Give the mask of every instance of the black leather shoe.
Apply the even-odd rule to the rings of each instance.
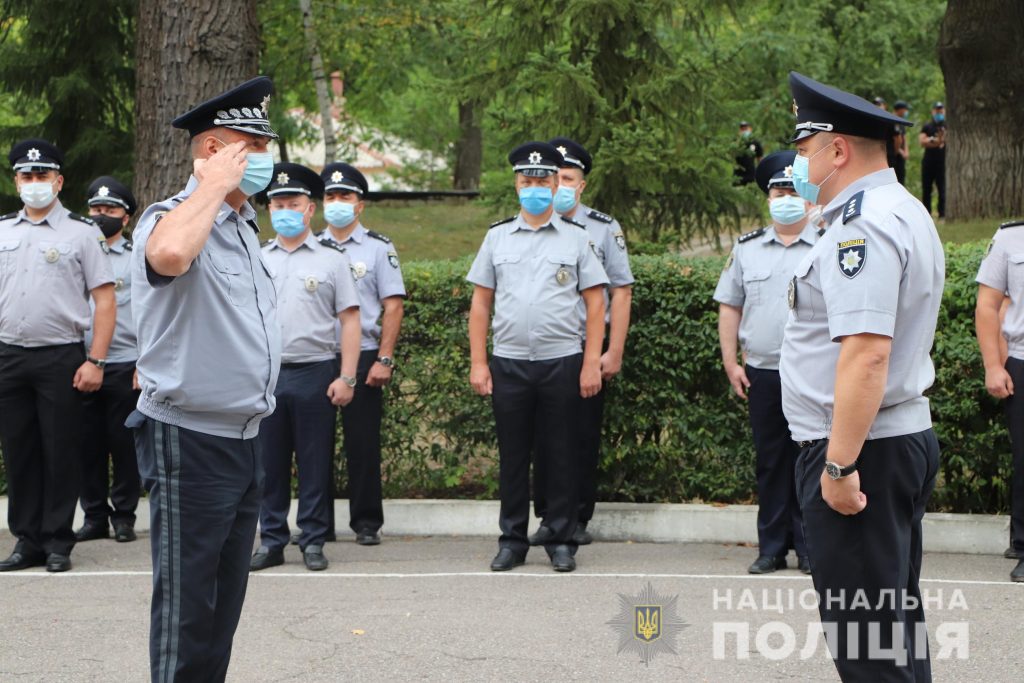
[[[106,523],[101,524],[95,523],[86,523],[75,532],[76,541],[81,542],[100,539],[105,539],[110,537],[109,525]]]
[[[356,540],[357,544],[364,546],[373,546],[381,544],[381,538],[378,532],[363,531],[357,533]]]
[[[1017,552],[1012,545],[1006,549],[1003,554],[1004,558],[1009,559],[1024,559],[1024,556]]]
[[[126,522],[124,523],[114,523],[114,537],[115,541],[121,543],[137,541],[137,536],[132,524]]]
[[[573,539],[579,546],[588,545],[593,542],[593,537],[589,531],[587,531],[587,523],[578,523],[573,535]]]
[[[755,561],[748,569],[748,573],[755,574],[764,574],[771,573],[780,569],[786,569],[788,566],[785,557],[759,556]]]
[[[571,572],[575,570],[576,566],[576,561],[569,546],[564,545],[560,545],[555,547],[551,555],[551,564],[555,571],[560,572]]]
[[[322,545],[308,545],[303,552],[303,560],[307,569],[311,571],[321,571],[328,568],[329,562],[323,553]]]
[[[290,545],[298,545],[301,537],[302,530],[295,532],[291,535],[290,540]]]
[[[57,573],[69,571],[72,568],[72,564],[69,556],[52,553],[47,556],[45,566],[46,571],[52,573]]]
[[[282,565],[284,562],[283,550],[279,549],[273,550],[262,545],[251,558],[250,563],[250,571],[258,571],[273,567]]]
[[[489,568],[493,571],[507,571],[512,569],[525,563],[525,556],[517,554],[511,548],[501,548],[498,553],[492,561]]]
[[[0,572],[16,571],[38,566],[44,565],[46,560],[45,556],[41,554],[37,555],[15,551],[6,559],[0,562]]]
[[[1010,577],[1012,581],[1017,582],[1024,582],[1024,558],[1018,562],[1018,563],[1014,570],[1011,572]]]
[[[811,574],[811,568],[809,558],[805,556],[798,558],[798,567],[799,571],[805,574]]]
[[[528,539],[530,546],[541,546],[549,542],[555,536],[550,528],[542,524],[541,524],[535,533],[529,536]]]

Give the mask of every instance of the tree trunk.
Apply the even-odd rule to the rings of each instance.
[[[946,217],[952,219],[1024,217],[1024,108],[1020,105],[1024,92],[1024,54],[1019,37],[1024,29],[1024,3],[1019,0],[949,0],[939,39],[939,55],[946,86],[947,139],[946,146]]]
[[[479,188],[482,168],[482,132],[477,113],[479,107],[477,102],[470,100],[458,103],[459,129],[459,138],[455,146],[455,164],[453,176],[453,185],[455,190],[475,190]]]
[[[299,4],[302,15],[303,29],[312,70],[312,74],[321,116],[321,126],[323,131],[325,147],[325,154],[324,165],[335,160],[337,152],[337,143],[334,128],[332,101],[329,94],[327,80],[317,40],[313,19],[311,0],[299,0]]]
[[[259,63],[260,37],[254,0],[140,0],[136,36],[135,171],[134,192],[141,208],[174,194],[182,189],[192,169],[191,156],[186,132],[171,128],[170,120],[199,103],[256,75]]]

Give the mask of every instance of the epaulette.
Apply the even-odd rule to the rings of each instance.
[[[373,238],[377,239],[386,243],[391,243],[391,239],[381,234],[371,230],[367,230],[367,235]]]
[[[345,254],[347,248],[329,237],[321,237],[318,241],[322,246],[326,247],[331,248],[341,253]]]
[[[257,235],[258,236],[260,232],[260,231],[259,227],[255,221],[256,220],[251,220],[251,219],[246,221],[246,222],[254,231]]]
[[[497,221],[493,223],[489,226],[489,229],[492,229],[501,225],[506,224],[516,219],[516,215],[508,218]]]
[[[572,218],[565,216],[561,216],[562,220],[573,225],[582,229],[586,229],[585,224],[579,222]]]
[[[825,233],[826,232],[826,228],[822,227],[817,230],[817,233],[818,237],[822,237]]]
[[[69,212],[69,217],[74,220],[84,223],[88,225],[96,225],[94,221],[90,218],[83,216],[73,212]]]
[[[591,209],[587,215],[588,217],[604,223],[612,223],[614,219],[610,216],[601,212]]]
[[[739,243],[744,243],[748,241],[752,240],[765,234],[767,228],[760,228],[740,236],[737,241]]]
[[[8,220],[14,218],[18,215],[18,212],[11,212],[11,213],[1,216],[0,215],[0,220]]]
[[[1001,224],[999,230],[1007,228],[1024,226],[1024,219],[1019,221],[1012,221]]]
[[[844,225],[861,214],[864,195],[864,190],[858,192],[851,197],[843,208],[842,217],[843,223]]]

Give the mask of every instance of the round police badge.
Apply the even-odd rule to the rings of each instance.
[[[115,291],[119,291],[123,290],[125,284],[123,278],[117,278],[115,281]]]
[[[557,270],[555,278],[560,285],[564,285],[568,283],[570,279],[570,272],[564,265]]]
[[[309,292],[315,292],[318,288],[319,284],[318,279],[314,276],[307,276],[304,281],[305,285],[305,289]]]
[[[356,279],[362,279],[367,273],[367,265],[363,262],[356,262],[352,264],[352,270],[353,274]]]
[[[49,263],[55,263],[59,260],[60,254],[56,248],[52,247],[47,249],[45,253],[45,260]]]

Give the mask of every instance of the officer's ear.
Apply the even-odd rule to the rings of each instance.
[[[306,208],[303,213],[303,217],[304,223],[308,226],[312,218],[315,214],[317,206],[316,202],[310,200]]]
[[[55,192],[58,193],[62,190],[64,179],[62,175],[58,173],[55,181],[56,185],[56,189]]]
[[[122,229],[127,228],[128,225],[131,219],[131,217],[129,214],[125,213],[125,214],[122,218]]]
[[[577,199],[581,196],[587,184],[585,177],[577,187]]]

